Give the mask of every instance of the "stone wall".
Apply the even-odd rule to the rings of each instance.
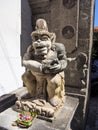
[[[21,0],[21,56],[23,57],[24,54],[28,46],[29,45],[30,45],[32,41],[31,40],[31,35],[30,37],[32,30],[32,26],[31,13],[31,9],[29,5],[28,0]]]

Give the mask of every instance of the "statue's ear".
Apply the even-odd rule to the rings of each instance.
[[[50,35],[51,39],[51,42],[54,43],[55,43],[56,39],[56,37],[55,33],[51,33],[51,37]]]
[[[35,33],[35,32],[34,30],[31,34],[31,38],[33,41]]]

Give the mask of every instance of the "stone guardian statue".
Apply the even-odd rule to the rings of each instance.
[[[52,33],[48,31],[48,29],[46,21],[43,19],[39,19],[36,21],[36,25],[35,29],[36,30],[31,33],[32,43],[27,49],[26,53],[24,54],[23,61],[23,65],[26,69],[26,72],[22,75],[22,79],[24,84],[27,88],[28,92],[27,99],[19,101],[16,102],[17,107],[22,110],[34,111],[38,113],[37,114],[48,117],[53,117],[55,112],[58,108],[64,104],[65,98],[65,88],[64,69],[65,69],[67,65],[67,61],[65,48],[63,44],[55,42],[56,38],[56,37],[55,33]]]

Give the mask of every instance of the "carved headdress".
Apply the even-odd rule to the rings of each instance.
[[[54,43],[56,38],[56,37],[55,33],[51,33],[48,31],[48,27],[46,21],[43,19],[38,19],[36,22],[35,32],[34,30],[31,34],[31,36],[32,40],[35,36],[40,35],[46,34],[44,35],[46,35],[51,39],[52,43]]]

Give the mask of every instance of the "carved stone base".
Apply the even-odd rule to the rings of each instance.
[[[61,108],[61,109],[57,114],[56,116],[55,114],[54,120],[52,122],[48,122],[44,120],[41,120],[37,118],[35,119],[31,127],[27,128],[27,130],[58,130],[56,129],[61,130],[69,130],[70,127],[71,129],[71,123],[74,115],[78,106],[78,99],[72,97],[68,97],[67,96],[66,101],[64,105],[65,106]],[[19,126],[12,126],[13,121],[17,120],[17,117],[18,113],[11,108],[10,108],[5,111],[1,113],[0,114],[0,130],[3,129],[12,130],[16,129],[23,130],[23,128],[16,128]]]
[[[60,106],[55,106],[57,107],[52,106],[49,102],[47,102],[43,99],[34,99],[30,98],[32,99],[20,100],[16,101],[15,110],[19,112],[23,111],[36,112],[38,116],[38,118],[39,118],[49,121],[53,121],[53,120],[56,116],[57,114],[61,109],[64,105],[64,103],[61,103]]]

